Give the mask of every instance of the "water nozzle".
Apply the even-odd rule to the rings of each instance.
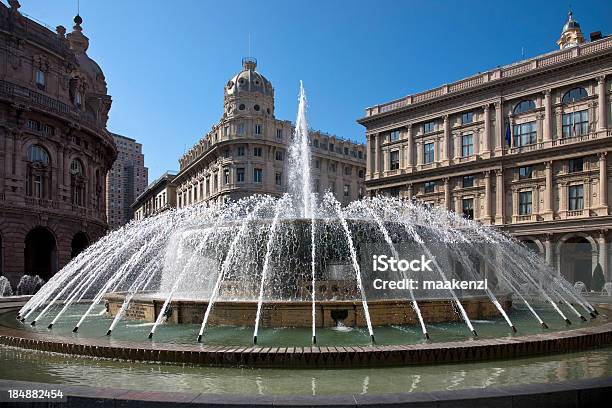
[[[474,330],[472,330],[472,333],[474,337],[478,337],[478,335],[476,331]]]
[[[584,316],[580,315],[580,319],[583,321],[587,321],[587,320]]]
[[[312,344],[316,344],[317,340],[316,342],[316,335],[313,335],[312,338]]]
[[[370,337],[371,337],[371,341],[374,345],[375,342],[375,339],[374,334],[371,334]]]
[[[36,320],[34,320],[31,322],[31,326],[35,326],[36,324]]]
[[[547,324],[544,322],[542,322],[541,325],[543,328],[547,329],[549,328]]]
[[[565,321],[567,325],[571,325],[571,321],[567,318],[566,317]]]
[[[113,330],[109,329],[106,334],[108,336],[110,336],[112,332],[112,331]]]
[[[51,328],[52,330],[53,324],[53,323],[50,323],[47,328],[50,330]]]
[[[589,313],[592,319],[594,319],[598,316],[592,311],[590,312]]]
[[[513,332],[513,333],[517,333],[517,330],[515,326],[513,325],[512,324],[511,328]]]
[[[200,343],[202,339],[202,335],[198,335],[197,342],[199,342]]]
[[[257,343],[257,336],[256,334],[253,338],[253,344],[256,345]]]
[[[424,335],[424,336],[427,340],[431,340],[430,339],[429,333],[425,332]]]
[[[148,339],[152,339],[154,333],[152,332],[150,332],[148,336]]]
[[[593,312],[595,315],[599,315],[599,311],[598,313],[597,309],[593,308]]]
[[[79,328],[79,326],[75,326],[73,330],[72,329],[73,333],[77,333]]]

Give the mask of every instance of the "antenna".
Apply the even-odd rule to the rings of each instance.
[[[525,50],[523,46],[521,48],[521,59],[524,59],[525,57]]]
[[[77,0],[77,15],[80,15],[80,0]]]

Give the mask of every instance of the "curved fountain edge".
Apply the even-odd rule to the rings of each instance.
[[[216,366],[236,366],[266,368],[315,368],[372,367],[483,361],[583,350],[612,344],[612,321],[596,326],[556,332],[504,338],[424,344],[323,347],[256,347],[159,344],[144,342],[117,342],[113,344],[93,339],[78,339],[27,332],[17,329],[0,326],[0,344],[21,348],[100,358]]]
[[[23,389],[60,389],[64,396],[62,406],[77,406],[108,405],[134,407],[207,407],[243,407],[264,406],[287,407],[305,406],[338,407],[372,407],[451,406],[455,407],[496,406],[504,407],[537,406],[541,408],[565,406],[584,407],[595,406],[612,397],[612,376],[550,383],[525,384],[497,387],[426,392],[381,394],[349,394],[306,396],[298,395],[237,395],[134,390],[113,388],[94,387],[17,381],[0,379],[0,395],[4,398],[8,390]],[[22,407],[39,406],[40,402],[29,401],[30,403],[20,403]]]

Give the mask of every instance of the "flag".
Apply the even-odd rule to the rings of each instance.
[[[506,128],[505,138],[507,145],[507,146],[511,146],[511,135],[510,122],[508,121]]]

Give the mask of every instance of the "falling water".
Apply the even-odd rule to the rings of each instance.
[[[288,170],[289,174],[288,181],[288,191],[290,196],[298,203],[297,207],[299,211],[298,217],[305,218],[310,218],[312,213],[311,176],[311,154],[306,116],[306,99],[305,90],[302,81],[300,81],[300,89],[298,111],[293,138],[289,151]]]

